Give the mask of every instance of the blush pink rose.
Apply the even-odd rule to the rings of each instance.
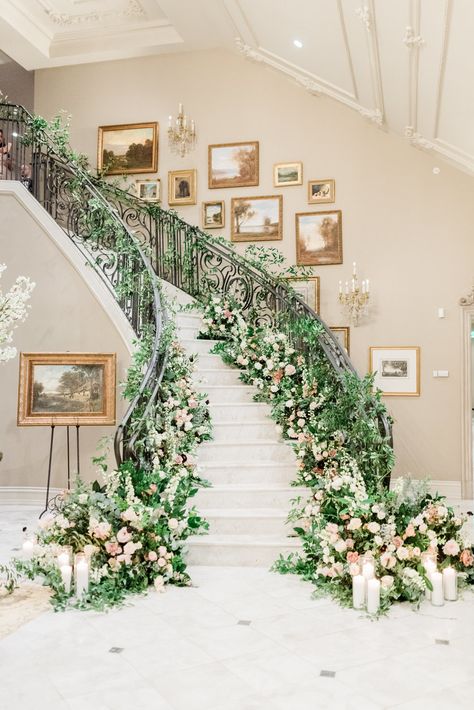
[[[447,541],[443,547],[443,551],[445,555],[452,556],[458,555],[460,550],[459,544],[453,539],[451,539]]]
[[[393,538],[393,543],[397,549],[403,545],[403,541],[401,537],[399,536],[397,536]]]
[[[132,539],[132,535],[128,530],[126,527],[122,527],[118,532],[116,537],[117,537],[118,542],[122,543],[126,543]]]
[[[158,558],[158,556],[156,552],[154,551],[149,551],[147,556],[149,561],[151,562],[155,562]]]
[[[359,557],[359,553],[355,551],[353,551],[347,553],[347,561],[350,563],[355,563],[357,562]],[[346,544],[347,546],[347,542],[346,540]]]
[[[461,562],[465,567],[472,566],[474,561],[474,557],[471,551],[467,549],[465,549],[461,552],[460,556],[460,560]]]
[[[115,541],[111,541],[113,542],[106,542],[105,544],[105,548],[108,554],[112,556],[119,554],[122,550],[121,546]]]

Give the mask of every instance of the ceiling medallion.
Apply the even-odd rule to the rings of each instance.
[[[53,23],[64,26],[98,22],[110,17],[118,18],[141,17],[145,14],[143,8],[138,0],[128,0],[127,6],[122,11],[116,11],[110,10],[101,12],[97,11],[93,11],[85,13],[74,14],[54,12],[49,3],[41,2],[41,4],[45,13]]]

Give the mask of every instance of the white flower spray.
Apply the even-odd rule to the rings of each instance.
[[[0,362],[5,362],[15,357],[17,353],[16,347],[11,346],[13,336],[13,330],[22,322],[27,318],[29,307],[26,303],[30,298],[35,285],[29,278],[23,276],[19,276],[9,291],[4,294],[0,288]],[[0,279],[6,268],[6,264],[0,264]]]

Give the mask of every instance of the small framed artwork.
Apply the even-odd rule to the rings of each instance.
[[[159,202],[161,198],[161,183],[160,179],[150,180],[139,180],[135,181],[135,190],[137,195],[142,201],[149,202]]]
[[[217,201],[213,202],[202,202],[202,225],[204,229],[208,229],[223,228],[225,225],[225,205],[224,201]]]
[[[335,202],[335,179],[327,179],[325,180],[316,180],[308,181],[308,204],[314,204],[331,203]]]
[[[20,353],[20,367],[18,409],[18,426],[84,425],[111,426],[115,424],[116,380],[116,355],[112,353],[71,353]]]
[[[208,150],[208,185],[210,189],[252,186],[257,186],[259,182],[259,141],[209,145]]]
[[[258,241],[273,241],[282,239],[282,195],[266,196],[233,198],[231,202],[231,241],[235,242]]]
[[[338,327],[330,327],[331,332],[335,335],[336,339],[339,341],[340,345],[344,348],[348,355],[350,354],[350,328],[348,327],[336,326]]]
[[[318,314],[319,314],[320,304],[320,276],[303,276],[301,277],[288,277],[289,284],[293,289],[312,310]]]
[[[369,372],[375,373],[374,385],[386,396],[420,396],[420,346],[400,346],[398,347],[369,347]]]
[[[148,173],[153,173],[157,171],[158,163],[158,122],[126,124],[104,126],[100,126],[98,130],[98,171],[105,171],[105,175],[114,175]]]
[[[189,170],[173,171],[168,172],[168,201],[169,205],[192,205],[196,204],[197,198],[197,172],[194,168]]]
[[[282,163],[274,165],[274,187],[282,187],[287,186],[302,185],[303,179],[303,166],[302,162],[294,162],[290,163]]]
[[[298,265],[329,265],[342,263],[342,214],[340,210],[335,211],[296,213],[296,252]]]

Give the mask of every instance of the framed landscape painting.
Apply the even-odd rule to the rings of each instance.
[[[114,353],[20,353],[20,367],[18,409],[18,426],[78,425],[99,426],[115,424],[116,357]]]
[[[202,202],[202,225],[204,229],[208,229],[223,228],[225,225],[225,205],[224,201],[217,201],[213,202]]]
[[[197,174],[194,168],[189,170],[171,171],[168,174],[168,201],[169,205],[192,205],[196,204],[197,198]]]
[[[369,372],[375,373],[374,384],[386,396],[420,396],[420,346],[400,346],[398,347],[369,347]]]
[[[259,182],[259,145],[258,141],[208,145],[208,185],[210,189],[252,186],[257,186]]]
[[[320,212],[296,213],[296,249],[298,265],[329,265],[342,263],[342,214],[340,210]]]
[[[313,180],[308,182],[308,204],[314,204],[331,203],[335,202],[335,179],[327,179],[325,180]]]
[[[161,182],[159,178],[155,180],[139,180],[135,181],[135,189],[138,197],[142,200],[146,202],[159,202],[161,198]]]
[[[319,314],[320,304],[320,278],[316,276],[307,277],[306,275],[301,277],[288,277],[289,284],[293,289],[312,310],[318,314]]]
[[[233,198],[231,202],[231,241],[235,242],[256,241],[273,241],[282,239],[282,195],[266,196]]]
[[[342,347],[343,347],[349,356],[350,352],[350,327],[334,326],[336,327],[330,327],[330,329],[337,339]]]
[[[274,165],[274,187],[282,187],[287,186],[302,185],[303,179],[303,166],[302,162],[294,162],[290,163],[282,163]]]
[[[100,126],[98,130],[98,171],[105,171],[105,175],[114,175],[148,173],[156,172],[158,165],[158,122],[127,124]]]

